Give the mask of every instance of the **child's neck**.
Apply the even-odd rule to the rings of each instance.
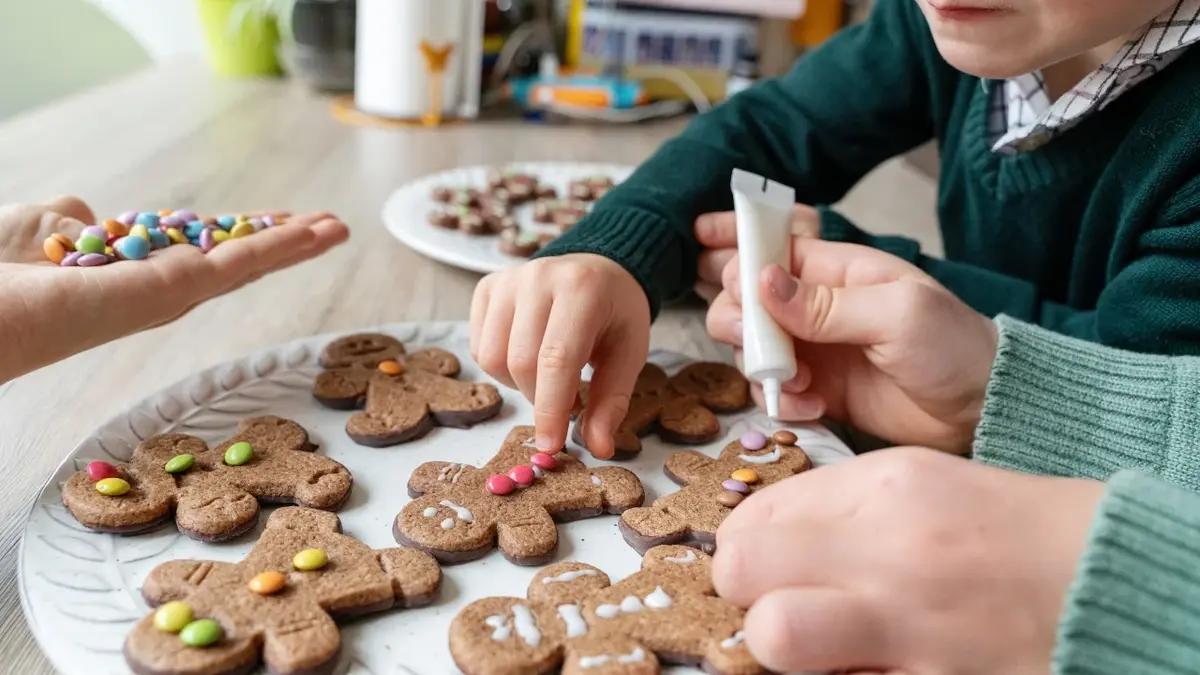
[[[1130,36],[1123,36],[1103,45],[1043,69],[1042,73],[1048,97],[1051,101],[1055,101],[1067,93],[1084,78],[1114,56],[1128,40]]]

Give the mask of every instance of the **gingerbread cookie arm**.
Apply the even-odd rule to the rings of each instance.
[[[591,471],[592,477],[592,483],[601,493],[604,512],[614,514],[620,514],[632,508],[640,506],[644,503],[645,495],[643,485],[632,472],[620,467],[605,466],[596,468]]]
[[[716,462],[711,458],[701,453],[694,451],[683,451],[670,454],[664,464],[664,474],[674,482],[680,485],[686,485],[702,478],[714,469]]]
[[[180,600],[194,593],[204,581],[212,575],[228,571],[233,568],[234,564],[219,562],[191,560],[176,560],[160,564],[151,570],[143,582],[141,592],[142,596],[150,606],[157,606],[170,601]]]
[[[275,618],[263,631],[263,659],[271,673],[306,673],[327,672],[326,668],[335,661],[341,645],[340,632],[332,618],[323,611],[290,613]]]
[[[327,370],[318,374],[314,382],[313,395],[321,404],[332,409],[349,410],[360,407],[367,391],[372,371],[356,368],[348,368],[335,370]]]
[[[468,484],[473,480],[473,475],[480,471],[476,467],[462,463],[448,462],[427,462],[418,466],[410,477],[407,486],[408,495],[413,498],[445,489],[451,489],[461,483]]]
[[[428,405],[437,422],[442,426],[456,428],[467,428],[493,417],[498,414],[502,405],[502,400],[498,390],[494,385],[483,383],[459,382],[443,378],[429,381],[426,388]]]
[[[202,649],[187,647],[176,634],[158,630],[154,625],[154,614],[149,614],[136,624],[126,639],[123,650],[126,660],[136,674],[202,675],[250,672],[259,660],[259,641],[250,635],[234,637],[227,636],[218,643]]]
[[[433,557],[418,550],[406,548],[391,548],[378,551],[377,556],[382,569],[390,579],[396,604],[406,608],[421,607],[431,604],[435,599],[441,584],[442,576],[441,569]]]
[[[404,366],[410,369],[419,370],[448,377],[457,377],[461,370],[461,364],[458,358],[453,353],[440,349],[431,348],[418,351],[407,355],[404,359]]]

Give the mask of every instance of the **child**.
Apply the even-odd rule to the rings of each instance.
[[[583,433],[598,457],[611,453],[611,431],[623,413],[645,348],[648,323],[663,301],[684,294],[693,284],[702,247],[692,229],[697,215],[730,208],[729,177],[735,166],[796,187],[798,201],[820,207],[820,238],[876,247],[916,264],[984,315],[1008,314],[1064,333],[1129,349],[1180,354],[1200,353],[1200,98],[1200,51],[1189,47],[1200,39],[1200,0],[1005,0],[880,0],[866,24],[845,30],[778,79],[760,83],[692,123],[600,202],[590,216],[543,251],[542,259],[484,280],[473,311],[475,353],[487,371],[535,400],[539,434],[550,447],[563,441],[578,367],[591,361],[599,380]],[[947,257],[941,261],[921,254],[915,242],[902,237],[870,235],[827,208],[873,167],[930,139],[938,140],[941,156],[939,216]]]
[[[269,273],[306,261],[345,241],[350,233],[344,223],[328,213],[298,215],[274,214],[283,225],[244,238],[230,240],[205,254],[193,246],[174,246],[154,253],[146,260],[86,268],[58,269],[43,253],[43,240],[57,232],[74,240],[86,224],[96,223],[91,208],[75,197],[61,197],[43,205],[14,204],[0,207],[0,385],[25,373],[118,338],[173,321],[206,300],[228,293]]]

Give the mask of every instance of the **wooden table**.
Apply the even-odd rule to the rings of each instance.
[[[0,126],[0,203],[38,200],[68,191],[87,199],[98,213],[180,206],[210,212],[271,208],[335,211],[352,227],[352,242],[319,259],[260,281],[232,295],[204,305],[178,322],[83,354],[0,387],[0,463],[8,467],[0,497],[0,660],[6,672],[36,675],[53,671],[34,643],[18,604],[16,553],[27,510],[46,479],[77,442],[106,419],[172,381],[244,353],[304,335],[359,328],[403,320],[466,319],[476,276],[426,260],[394,241],[379,221],[384,198],[401,184],[420,175],[461,165],[530,160],[564,160],[638,163],[683,125],[682,120],[632,127],[547,127],[511,121],[453,125],[438,129],[381,130],[342,126],[330,117],[328,101],[284,82],[214,82],[201,67],[181,63],[142,73]],[[929,181],[897,163],[880,170],[848,205],[851,215],[894,225],[905,216],[913,223],[930,222],[934,194]],[[654,328],[653,344],[704,357],[719,353],[706,338],[701,308],[668,310]],[[915,207],[896,210],[894,201],[915,199]]]

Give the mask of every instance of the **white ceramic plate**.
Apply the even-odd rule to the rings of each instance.
[[[430,196],[436,186],[485,188],[488,166],[477,166],[450,170],[420,178],[403,186],[391,195],[385,204],[382,216],[390,232],[403,243],[423,255],[455,267],[486,274],[502,270],[525,260],[501,252],[498,246],[499,238],[495,236],[472,236],[430,225],[426,215],[440,207]],[[554,186],[563,197],[570,181],[597,175],[605,175],[620,183],[632,172],[632,167],[606,164],[586,163],[535,162],[507,164],[503,167],[535,175],[543,182]],[[555,228],[532,222],[532,203],[517,208],[516,218],[522,229],[555,234]]]
[[[317,336],[266,350],[208,370],[170,386],[102,426],[74,449],[44,488],[27,519],[19,553],[19,577],[22,606],[37,641],[57,669],[67,675],[105,675],[128,672],[120,651],[131,624],[149,611],[138,589],[152,567],[172,559],[193,558],[233,562],[243,558],[261,531],[266,512],[255,531],[224,544],[204,544],[185,537],[171,525],[143,535],[125,537],[85,531],[61,505],[61,482],[92,459],[126,461],[140,439],[167,432],[190,433],[212,444],[228,437],[240,419],[270,413],[296,420],[307,428],[322,452],[346,465],[354,475],[353,495],[340,513],[345,532],[376,548],[396,547],[391,532],[392,520],[408,500],[405,485],[413,469],[424,461],[443,460],[482,464],[492,456],[512,426],[532,422],[532,405],[508,390],[500,417],[469,430],[436,429],[421,441],[386,449],[373,449],[354,445],[342,430],[349,413],[325,409],[314,402],[310,390],[321,348],[336,336]],[[536,569],[511,565],[495,550],[482,560],[446,568],[440,599],[431,607],[412,611],[391,610],[343,626],[342,675],[443,675],[456,672],[447,647],[448,624],[463,605],[488,595],[523,595]],[[595,564],[616,580],[638,570],[640,558],[622,539],[613,515],[561,525],[557,561],[580,560]],[[467,355],[468,341],[465,323],[394,324],[380,329],[404,341],[412,349],[435,346],[450,350],[462,358],[464,380],[485,378]],[[665,456],[681,447],[666,445],[651,435],[636,461],[619,463],[638,473],[646,486],[647,502],[678,488],[661,472]],[[829,464],[852,456],[848,448],[827,429],[818,426],[794,429],[817,464]],[[751,428],[768,429],[767,419],[757,411],[722,418],[725,439],[697,449],[714,457],[724,444]],[[674,373],[687,359],[666,352],[653,354],[652,360]],[[602,464],[588,456],[582,457],[587,464]]]

